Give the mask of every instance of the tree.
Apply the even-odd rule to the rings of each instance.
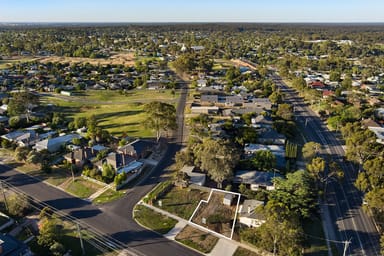
[[[29,153],[29,149],[26,147],[17,147],[15,150],[15,159],[18,161],[26,161]]]
[[[367,129],[366,130],[360,129],[355,132],[352,132],[350,136],[346,138],[346,144],[347,148],[346,151],[346,155],[347,159],[351,161],[361,165],[368,160],[372,158],[377,154],[382,151],[382,147],[376,142],[376,138],[373,132]]]
[[[340,72],[333,70],[335,71],[331,71],[330,74],[330,81],[334,81],[338,82],[340,79]]]
[[[289,255],[293,255],[298,256],[302,255],[302,249],[303,233],[304,233],[299,221],[290,219],[280,221],[273,217],[269,217],[265,223],[259,227],[257,231],[253,231],[256,233],[256,245],[266,250],[274,253],[274,255],[284,256]]]
[[[278,104],[282,102],[282,96],[280,92],[274,91],[276,92],[272,92],[272,94],[268,97],[270,101],[274,104]]]
[[[293,119],[293,110],[291,105],[289,104],[285,104],[279,104],[278,107],[276,114],[279,117],[285,120],[289,121]]]
[[[204,140],[199,149],[195,154],[201,164],[201,169],[208,172],[208,174],[214,181],[218,183],[218,187],[221,188],[224,180],[230,179],[233,175],[233,169],[236,165],[240,157],[239,152],[231,145],[227,141],[221,140],[214,140],[209,138]]]
[[[22,92],[14,93],[11,98],[9,102],[7,111],[10,116],[16,116],[22,114],[26,114],[27,120],[28,123],[29,121],[29,116],[28,112],[32,110],[33,106],[38,105],[39,101],[38,96],[34,94],[27,91],[26,92]]]
[[[17,216],[19,217],[23,216],[30,207],[30,204],[28,198],[25,196],[26,195],[13,193],[7,196],[7,205],[9,214],[13,216]]]
[[[176,72],[185,72],[192,71],[197,65],[195,61],[195,56],[191,54],[187,53],[179,56],[177,58],[173,63],[173,67],[178,71]]]
[[[275,190],[270,191],[266,207],[275,214],[277,219],[280,220],[288,219],[293,216],[297,216],[300,218],[309,218],[317,205],[317,195],[314,184],[314,180],[308,173],[302,170],[292,173],[288,173],[285,179],[279,177],[274,179],[275,186]]]
[[[156,138],[158,142],[161,136],[161,131],[175,130],[177,128],[176,115],[176,110],[174,106],[170,104],[158,101],[154,101],[149,103],[144,106],[144,110],[147,114],[147,118],[144,122],[145,127],[152,129],[156,132]]]
[[[74,120],[74,122],[75,128],[79,129],[80,128],[87,126],[87,119],[84,117],[76,117]]]
[[[61,239],[62,235],[63,227],[60,223],[59,219],[55,217],[45,217],[40,221],[39,230],[38,241],[37,239],[38,244],[49,248]]]
[[[63,113],[59,112],[54,112],[52,117],[51,124],[56,127],[60,125],[63,125],[65,122],[65,117]]]
[[[274,154],[271,151],[267,150],[260,150],[256,152],[255,152],[253,157],[252,158],[252,162],[256,169],[263,171],[270,170],[275,167],[276,163],[276,158]]]
[[[86,121],[87,131],[87,135],[94,141],[96,136],[97,124],[96,116],[94,115],[90,115],[92,116],[87,117]]]
[[[115,171],[112,165],[110,164],[104,163],[102,166],[102,177],[106,179],[108,182],[112,180],[113,180],[113,179],[115,175]]]
[[[358,173],[358,177],[355,183],[356,185],[361,191],[366,192],[374,189],[381,188],[384,186],[384,168],[383,170],[384,162],[384,158],[382,157],[376,157],[376,158],[366,161],[363,166],[363,171]]]
[[[303,90],[306,86],[307,85],[305,80],[301,77],[298,77],[294,79],[293,82],[293,86],[298,89],[301,90]]]
[[[326,164],[324,159],[320,157],[315,157],[317,158],[313,158],[310,163],[306,165],[306,168],[309,173],[317,180],[321,180],[321,177],[322,179],[325,168],[325,166]]]
[[[321,145],[318,143],[311,141],[306,143],[305,143],[302,149],[303,158],[308,161],[312,160],[320,151],[321,149]]]

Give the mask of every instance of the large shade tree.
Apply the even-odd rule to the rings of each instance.
[[[149,103],[144,106],[144,110],[147,114],[147,118],[144,122],[145,127],[152,129],[156,132],[156,137],[157,141],[160,139],[162,131],[175,130],[177,127],[176,114],[176,110],[174,106],[170,104],[158,101],[154,101]]]
[[[195,154],[197,158],[200,163],[201,169],[207,172],[210,177],[217,183],[219,188],[223,187],[222,186],[222,182],[233,177],[233,170],[240,158],[240,154],[237,149],[230,145],[228,141],[220,140],[209,139],[205,139],[195,150]]]

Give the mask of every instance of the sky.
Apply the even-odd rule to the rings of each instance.
[[[384,22],[384,0],[379,0],[192,0],[71,0],[0,0],[0,22],[336,22]]]

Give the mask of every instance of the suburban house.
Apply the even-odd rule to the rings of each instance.
[[[249,103],[251,103],[253,107],[261,108],[267,111],[270,111],[272,107],[272,105],[271,101],[267,98],[253,98],[251,102]],[[245,107],[245,102],[244,105]]]
[[[319,81],[313,81],[309,83],[309,87],[313,89],[321,89],[325,88],[325,84],[323,82]]]
[[[235,176],[233,182],[239,184],[244,184],[249,186],[251,190],[255,191],[260,189],[273,190],[275,189],[273,181],[273,178],[277,177],[281,177],[281,175],[275,172],[250,171],[248,170],[239,170],[241,171],[236,171]]]
[[[236,106],[240,105],[240,106],[242,105],[244,100],[243,99],[241,96],[233,95],[235,96],[226,96],[225,99],[225,106]]]
[[[8,117],[0,115],[0,123],[7,124],[9,119]]]
[[[218,114],[219,110],[219,107],[215,106],[191,106],[191,113],[194,114]]]
[[[37,139],[38,134],[33,130],[17,130],[1,136],[4,139],[15,143],[19,146],[29,146],[34,144]]]
[[[3,256],[30,256],[34,255],[30,250],[26,244],[18,240],[12,236],[7,234],[0,234],[0,255]]]
[[[67,161],[72,163],[78,166],[82,166],[88,163],[92,158],[96,156],[95,152],[90,148],[86,147],[88,148],[79,148],[65,155],[64,156],[64,157]]]
[[[362,121],[363,126],[368,129],[374,133],[375,133],[376,137],[376,142],[382,144],[384,144],[384,127],[383,127],[379,124],[371,119],[367,119]]]
[[[120,168],[128,165],[135,160],[132,156],[122,153],[111,152],[103,159],[95,163],[95,166],[100,170],[102,170],[103,164],[110,164],[116,170]]]
[[[201,95],[200,101],[202,105],[213,105],[219,103],[219,96],[217,95],[213,95],[203,94],[205,95]]]
[[[286,136],[277,132],[276,130],[272,129],[267,129],[269,130],[264,130],[260,132],[257,139],[260,144],[264,144],[281,145],[285,145],[286,141]]]
[[[118,148],[117,152],[125,154],[137,159],[145,158],[150,153],[153,151],[156,144],[155,142],[147,140],[138,139],[126,145],[122,146]]]
[[[189,166],[185,165],[180,171],[186,173],[189,177],[189,183],[191,184],[195,184],[203,187],[206,181],[206,174],[204,173],[200,173],[194,172],[195,168],[195,166]]]
[[[140,173],[143,165],[143,163],[135,160],[132,161],[127,164],[129,165],[126,165],[117,169],[116,171],[118,174],[123,173],[123,172],[131,175],[136,173]]]
[[[262,115],[258,115],[257,117],[251,119],[252,127],[259,128],[261,128],[272,129],[273,123],[272,118],[271,118],[267,116]]]
[[[245,154],[249,155],[261,150],[269,150],[276,158],[276,167],[280,169],[281,168],[285,168],[285,149],[284,145],[274,145],[254,144],[246,144],[244,148],[244,150]]]
[[[239,207],[238,213],[239,219],[239,223],[246,226],[251,228],[255,227],[259,227],[264,223],[266,222],[266,218],[264,214],[259,213],[255,210],[257,207],[265,205],[263,201],[255,200],[244,200],[243,204]]]
[[[48,138],[43,140],[36,143],[34,147],[37,151],[47,150],[52,153],[52,152],[56,152],[60,150],[61,148],[62,147],[69,143],[75,138],[81,139],[81,136],[77,134],[68,134],[66,135],[65,135],[53,138]]]

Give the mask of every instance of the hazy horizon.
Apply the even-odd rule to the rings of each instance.
[[[384,7],[384,1],[376,0],[328,0],[318,1],[292,0],[271,0],[267,1],[249,0],[238,1],[224,0],[197,0],[193,1],[163,0],[147,0],[135,1],[111,0],[107,1],[101,0],[36,0],[32,1],[24,0],[0,0],[0,23],[384,23],[384,17],[382,11]]]

